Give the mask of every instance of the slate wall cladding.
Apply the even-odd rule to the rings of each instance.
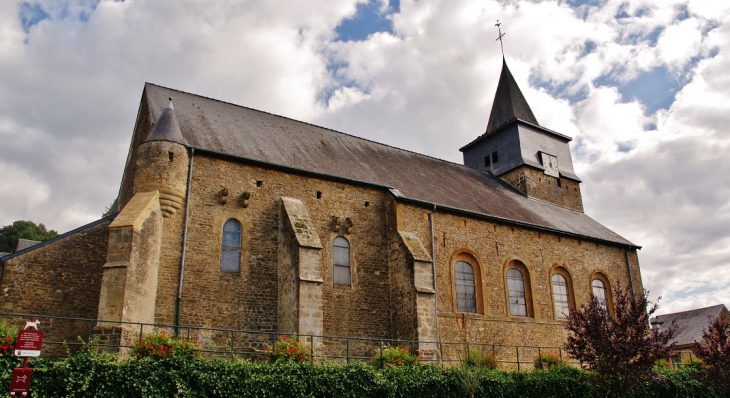
[[[560,186],[558,186],[558,179],[551,176],[545,175],[543,171],[527,166],[521,166],[506,173],[500,177],[528,197],[534,198],[561,206],[573,210],[583,212],[582,198],[579,183],[565,178],[560,178]]]

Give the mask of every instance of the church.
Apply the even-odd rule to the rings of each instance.
[[[636,245],[584,214],[579,177],[574,173],[569,137],[540,125],[504,61],[485,131],[461,148],[463,164],[449,162],[280,116],[148,83],[144,87],[117,201],[118,212],[43,243],[0,258],[2,272],[0,305],[5,313],[47,315],[98,319],[93,332],[112,341],[129,341],[141,328],[134,323],[285,333],[316,337],[316,344],[334,352],[338,343],[321,335],[414,341],[425,357],[449,356],[441,342],[544,347],[560,347],[565,339],[565,314],[595,295],[612,312],[612,289],[619,284],[638,293],[643,291]],[[64,327],[69,340],[86,333],[84,324]],[[199,340],[216,340],[214,332],[200,331]]]

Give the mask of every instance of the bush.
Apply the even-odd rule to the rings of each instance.
[[[142,337],[141,341],[132,346],[132,356],[136,358],[145,358],[164,359],[169,357],[188,358],[197,358],[201,350],[195,343],[182,339],[173,338],[165,331],[155,331],[151,333],[147,334]]]
[[[380,369],[388,367],[401,366],[405,365],[408,366],[415,365],[420,363],[420,353],[413,354],[409,352],[409,347],[400,345],[398,346],[386,346],[381,350],[377,351],[373,359],[372,364],[376,369]]]
[[[264,355],[264,360],[271,363],[283,361],[304,362],[312,362],[312,357],[310,351],[303,343],[298,340],[295,334],[291,338],[283,336],[272,345],[265,347],[263,351]]]
[[[725,393],[730,394],[730,352],[730,323],[725,322],[718,317],[710,325],[708,329],[704,331],[702,341],[695,343],[692,349],[694,353],[703,363],[706,368],[707,382],[715,384],[718,389]]]
[[[481,350],[471,348],[467,354],[466,358],[462,361],[462,365],[467,367],[471,367],[489,369],[493,370],[498,368],[499,364],[497,358],[491,353],[486,353]]]
[[[13,326],[0,319],[0,388],[7,392],[12,374],[13,369],[22,365],[22,359],[15,356],[14,353],[17,334],[19,329],[17,326]]]
[[[652,370],[657,359],[669,357],[674,345],[669,343],[676,331],[676,323],[663,330],[649,328],[649,318],[658,309],[658,305],[648,300],[648,291],[643,291],[635,295],[629,290],[624,291],[618,283],[614,291],[614,307],[611,314],[592,294],[588,304],[570,311],[566,327],[570,333],[564,347],[568,354],[594,371],[595,380],[603,387],[605,395],[622,394],[643,383],[656,380],[658,375]]]
[[[567,362],[563,360],[558,352],[541,352],[534,360],[536,369],[547,369],[558,366],[568,366]]]

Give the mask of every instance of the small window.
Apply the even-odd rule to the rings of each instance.
[[[233,219],[226,221],[223,227],[223,234],[221,252],[221,259],[220,270],[226,272],[240,272],[241,237],[241,226],[239,222]]]
[[[592,293],[596,298],[600,306],[607,310],[608,310],[608,303],[605,283],[599,279],[594,279],[591,284],[592,288]]]
[[[457,304],[457,311],[462,312],[470,312],[475,313],[477,312],[476,291],[475,279],[473,267],[469,263],[462,261],[455,263],[454,269]]]
[[[492,163],[497,163],[499,159],[498,157],[498,153],[496,151],[494,152],[493,152],[491,156],[492,158]]]
[[[491,164],[491,159],[489,155],[488,155],[484,157],[484,161],[485,167],[489,167]]]
[[[510,315],[515,316],[527,316],[527,304],[524,279],[522,273],[516,268],[512,268],[507,271],[508,294],[510,311]]]
[[[552,278],[553,298],[555,313],[555,317],[558,319],[565,319],[569,313],[570,308],[569,289],[568,284],[564,276],[560,274],[553,274]]]
[[[350,249],[349,242],[343,237],[335,237],[333,244],[333,261],[334,283],[336,284],[351,285],[350,255]]]

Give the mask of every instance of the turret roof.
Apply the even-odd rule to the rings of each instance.
[[[168,141],[180,143],[186,146],[186,142],[184,138],[175,114],[171,96],[168,99],[168,104],[159,117],[157,121],[154,125],[146,141]]]

